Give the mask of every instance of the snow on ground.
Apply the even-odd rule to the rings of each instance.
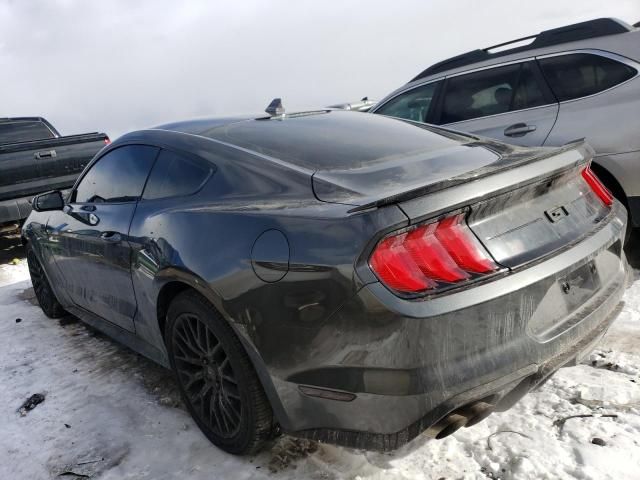
[[[254,478],[285,479],[298,478],[325,479],[540,479],[544,478],[613,479],[640,479],[640,274],[626,294],[626,307],[597,350],[580,366],[563,369],[538,391],[529,394],[511,411],[490,416],[485,422],[440,441],[419,438],[401,450],[390,454],[363,452],[282,437],[257,457],[237,458],[219,451],[207,441],[181,406],[171,374],[70,317],[57,321],[47,319],[36,305],[21,249],[14,248],[0,267],[0,479],[96,478],[106,479],[239,479]],[[43,393],[46,400],[22,417],[18,411],[24,400],[35,393]],[[21,257],[15,266],[7,262],[15,255]]]

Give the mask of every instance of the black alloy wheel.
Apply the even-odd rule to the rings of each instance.
[[[224,438],[233,437],[238,431],[242,414],[242,405],[237,381],[228,357],[219,340],[210,329],[193,314],[185,313],[176,318],[173,339],[173,347],[175,366],[182,386],[192,405],[197,408],[202,419],[206,420],[215,433]]]
[[[247,454],[257,452],[273,431],[273,415],[268,401],[253,367],[236,334],[210,303],[195,291],[187,291],[178,295],[169,308],[166,335],[171,364],[175,372],[184,402],[199,427],[214,444],[227,452],[237,454]]]

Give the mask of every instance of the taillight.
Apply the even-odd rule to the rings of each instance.
[[[379,242],[370,258],[370,266],[383,284],[394,290],[406,293],[415,293],[431,291],[454,284],[465,282],[496,271],[499,267],[465,223],[465,214],[461,213],[443,219],[438,222],[424,224],[405,232],[388,236]]]
[[[589,166],[582,170],[582,176],[586,182],[592,190],[601,200],[606,206],[611,206],[613,203],[613,196],[610,192],[602,183],[591,169],[589,164]]]
[[[107,136],[104,140],[105,145],[108,145],[112,142],[111,141]]]

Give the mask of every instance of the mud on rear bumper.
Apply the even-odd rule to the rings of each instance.
[[[598,327],[564,353],[555,357],[540,365],[532,364],[491,382],[480,385],[450,398],[407,427],[397,432],[387,434],[331,428],[320,428],[291,432],[293,435],[352,448],[382,451],[390,451],[399,448],[425,432],[435,437],[444,426],[443,419],[455,412],[463,411],[478,403],[488,404],[492,411],[504,411],[510,408],[525,395],[543,384],[561,367],[580,362],[581,356],[591,351],[604,335],[623,307],[624,302],[618,302]],[[396,397],[396,409],[403,409],[403,399]],[[380,410],[379,415],[388,415],[389,411]],[[363,405],[362,410],[370,410],[370,405]]]

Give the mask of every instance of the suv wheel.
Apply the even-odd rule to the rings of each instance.
[[[273,421],[272,410],[253,367],[236,334],[210,303],[196,292],[187,291],[178,295],[170,305],[167,316],[166,338],[171,365],[175,373],[184,402],[199,427],[211,442],[220,448],[232,454],[250,454],[258,451],[271,434]]]

